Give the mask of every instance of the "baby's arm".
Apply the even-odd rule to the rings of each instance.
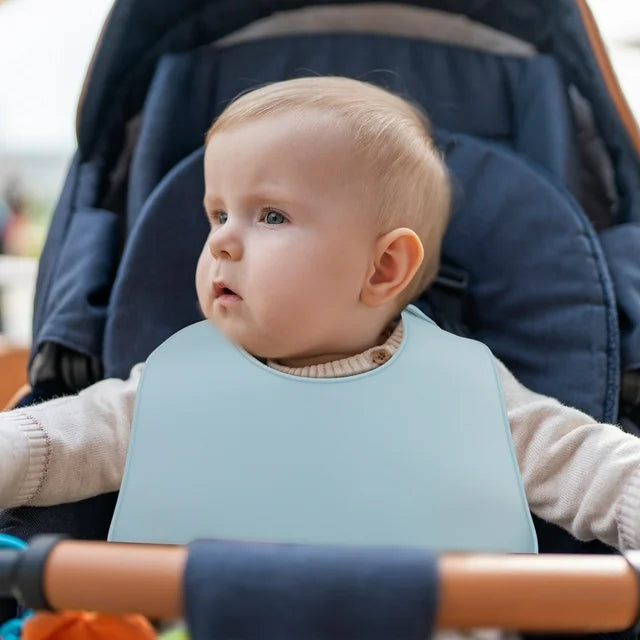
[[[502,384],[512,435],[529,505],[532,511],[541,518],[559,525],[581,540],[599,539],[610,545],[620,548],[640,548],[640,439],[624,432],[614,425],[600,424],[582,412],[564,406],[557,400],[534,393],[520,384],[499,360],[498,369]]]
[[[110,379],[99,382],[75,395],[61,398],[0,414],[0,508],[23,505],[42,506],[75,501],[118,489],[121,481],[130,433],[135,395],[142,367],[141,363],[133,368],[127,380]]]

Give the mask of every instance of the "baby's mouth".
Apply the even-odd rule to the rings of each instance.
[[[223,282],[219,283],[214,283],[214,299],[229,299],[233,298],[238,299],[242,299],[234,290],[229,287]]]

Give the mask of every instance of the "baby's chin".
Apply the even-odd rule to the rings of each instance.
[[[284,364],[288,362],[298,362],[303,364],[294,366],[324,362],[336,359],[335,355],[326,356],[333,351],[325,349],[321,345],[305,339],[291,340],[292,332],[290,327],[271,326],[266,329],[257,330],[255,326],[236,319],[229,321],[211,314],[207,319],[228,340],[254,357],[263,361],[272,360]]]
[[[278,360],[290,351],[285,347],[274,347],[275,340],[265,337],[262,339],[256,339],[255,333],[251,332],[247,335],[248,332],[239,327],[235,324],[227,323],[211,316],[206,319],[230,342],[241,348],[254,357],[261,360]]]

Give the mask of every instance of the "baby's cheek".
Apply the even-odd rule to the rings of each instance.
[[[259,293],[260,299],[258,307],[253,306],[257,312],[256,316],[260,318],[264,330],[278,334],[291,331],[294,326],[304,326],[307,321],[307,314],[312,312],[308,305],[313,303],[311,292],[313,284],[305,284],[304,274],[288,273],[280,278],[265,281]]]
[[[196,268],[195,281],[197,296],[201,307],[206,306],[211,300],[211,283],[209,283],[208,270],[208,262],[203,252],[200,257]]]

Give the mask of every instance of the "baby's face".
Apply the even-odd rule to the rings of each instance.
[[[376,233],[371,218],[371,188],[355,160],[348,136],[318,116],[269,115],[215,134],[206,148],[204,164],[206,192],[204,201],[211,228],[197,265],[196,282],[199,301],[205,316],[230,339],[254,355],[265,358],[311,358],[340,351],[341,326],[360,304],[360,294],[370,263]]]

